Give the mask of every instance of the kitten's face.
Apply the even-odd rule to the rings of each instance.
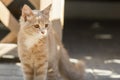
[[[31,10],[31,8],[26,5],[24,5],[22,9],[22,14],[20,22],[22,31],[26,32],[24,33],[30,36],[36,35],[45,36],[47,35],[50,25],[49,27],[49,15],[50,7],[52,6],[49,6],[45,9],[41,11],[37,10]]]

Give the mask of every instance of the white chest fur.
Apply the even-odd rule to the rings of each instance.
[[[46,29],[44,34],[43,35],[40,31],[32,35],[28,36],[27,37],[24,44],[25,44],[25,46],[29,49],[30,48],[35,44],[41,39],[42,39],[42,38],[47,36],[47,31]]]
[[[42,38],[43,37],[39,34],[35,34],[31,36],[27,36],[27,38],[24,43],[27,48],[28,49],[32,47],[32,46],[38,42],[38,40]]]

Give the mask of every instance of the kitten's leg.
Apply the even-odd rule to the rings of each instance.
[[[64,80],[60,73],[57,63],[55,63],[51,65],[48,70],[48,80]]]
[[[34,78],[34,73],[33,69],[30,64],[24,63],[22,64],[24,76],[24,80],[33,80]]]
[[[46,80],[47,78],[47,72],[48,66],[48,62],[44,61],[46,62],[42,62],[40,63],[35,65],[35,80]]]

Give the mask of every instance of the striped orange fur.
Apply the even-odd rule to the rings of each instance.
[[[52,25],[51,21],[49,19],[49,14],[51,6],[50,4],[48,7],[41,11],[37,10],[32,10],[29,6],[25,5],[24,5],[22,9],[22,14],[20,20],[20,30],[18,36],[18,51],[19,57],[21,62],[24,75],[24,80],[81,80],[84,73],[84,65],[80,63],[78,63],[74,64],[69,61],[69,57],[63,45]]]

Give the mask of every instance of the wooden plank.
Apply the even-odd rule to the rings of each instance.
[[[17,45],[15,44],[6,44],[0,43],[0,57],[4,56],[5,55],[9,55],[13,56],[18,57],[17,52]]]
[[[62,29],[63,28],[64,20],[64,2],[65,4],[64,0],[53,0],[53,6],[52,17],[53,21],[55,19],[60,19],[61,25]]]
[[[62,0],[40,0],[40,10],[44,9],[46,7],[50,4],[52,3],[52,8],[50,20],[51,19],[53,23],[53,26],[58,34],[61,40],[62,38],[62,32],[64,21],[64,2],[66,1]]]
[[[41,10],[45,8],[50,4],[52,3],[52,0],[40,0],[40,10]]]
[[[55,28],[61,40],[62,40],[62,33],[64,20],[64,0],[53,0],[53,1],[52,5],[53,3],[53,8],[51,14],[52,15],[51,17],[53,24],[54,29]]]
[[[4,4],[4,5],[8,6],[13,0],[1,0]]]
[[[3,43],[16,43],[17,41],[17,34],[13,32],[10,32],[6,37],[5,35],[5,39],[4,37],[0,42]]]
[[[37,9],[41,8],[39,7],[40,5],[40,0],[29,0],[35,7]]]
[[[3,3],[0,1],[0,19],[5,26],[12,31],[10,32],[12,33],[10,33],[2,40],[0,42],[4,43],[8,43],[13,42],[11,43],[16,42],[17,38],[17,34],[19,30],[19,23],[18,22],[13,16]],[[4,2],[5,2],[5,1],[4,0]],[[7,4],[7,1],[6,2]]]
[[[5,26],[13,32],[15,32],[17,35],[19,28],[19,23],[18,22],[13,16],[3,3],[0,1],[0,19]]]

